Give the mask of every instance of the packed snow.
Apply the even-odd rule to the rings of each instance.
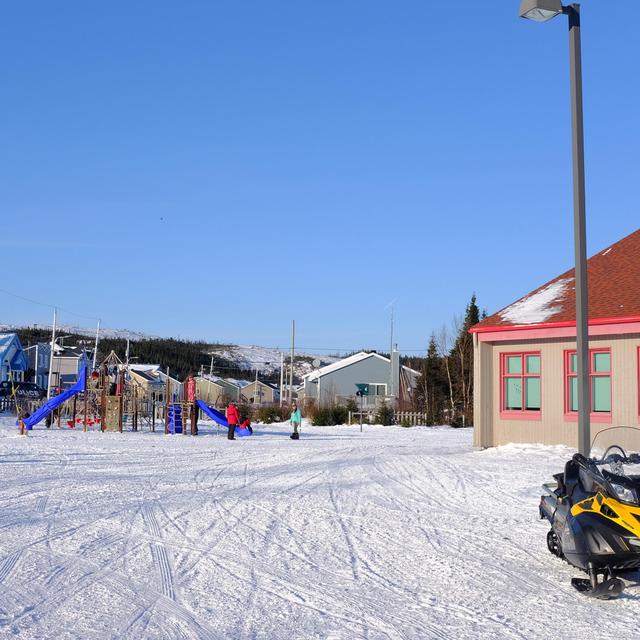
[[[372,427],[303,427],[301,441],[289,440],[287,424],[256,426],[256,436],[230,442],[209,423],[204,423],[199,437],[144,432],[116,434],[40,428],[20,438],[11,418],[0,418],[0,637],[31,639],[230,639],[385,639],[586,638],[637,638],[640,590],[632,583],[617,602],[591,601],[571,588],[569,580],[579,572],[546,551],[546,523],[538,519],[539,485],[560,469],[571,450],[561,447],[512,445],[484,451],[473,450],[471,429]]]
[[[570,284],[573,282],[573,278],[564,278],[554,282],[510,305],[499,313],[502,319],[513,324],[532,324],[545,322],[562,309],[559,302]]]

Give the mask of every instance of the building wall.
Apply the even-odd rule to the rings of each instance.
[[[546,444],[564,444],[578,448],[577,421],[566,418],[564,410],[565,403],[564,350],[575,350],[575,340],[558,338],[544,341],[528,341],[489,343],[477,343],[475,350],[474,375],[475,379],[475,423],[474,443],[478,446],[493,446],[513,442],[517,443],[534,442]],[[599,430],[612,426],[640,426],[639,412],[638,349],[640,345],[640,334],[624,336],[600,336],[590,339],[590,348],[611,348],[611,418],[606,422],[591,422],[591,440]],[[506,419],[501,417],[500,376],[500,359],[502,352],[541,351],[541,411],[539,419]]]
[[[260,382],[258,382],[258,386],[262,392],[262,396],[254,401],[257,403],[272,403],[276,401],[276,396],[277,392],[271,387]],[[241,395],[244,400],[250,403],[255,396],[256,383],[255,381],[241,388]]]
[[[222,405],[222,400],[227,394],[226,389],[214,382],[201,378],[196,378],[196,390],[197,398],[200,399],[208,405],[214,407]]]
[[[356,390],[355,383],[387,384],[387,396],[390,392],[389,386],[390,363],[377,357],[373,356],[322,376],[317,383],[305,380],[305,398],[318,398],[318,387],[320,391],[320,404],[333,403],[336,396],[355,396]]]

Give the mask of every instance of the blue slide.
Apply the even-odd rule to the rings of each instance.
[[[215,422],[226,428],[229,426],[226,418],[223,413],[209,406],[201,400],[197,400],[196,402],[200,409]],[[235,435],[239,437],[249,436],[252,433],[247,429],[236,426]]]
[[[76,395],[85,391],[85,373],[84,368],[80,373],[78,381],[71,387],[62,393],[50,399],[30,416],[24,420],[25,427],[29,430],[66,401]]]

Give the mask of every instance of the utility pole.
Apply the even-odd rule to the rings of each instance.
[[[284,381],[284,353],[280,351],[280,407],[283,403]]]
[[[97,357],[98,349],[99,338],[100,326],[100,319],[98,319],[97,327],[96,331],[95,344],[93,358],[92,369],[95,370],[96,368]]]
[[[53,324],[52,331],[52,335],[50,347],[49,370],[48,374],[47,395],[47,399],[51,398],[52,377],[53,373],[54,351],[56,334],[57,310],[58,309],[54,308]]]
[[[394,400],[393,396],[394,392],[394,372],[393,353],[394,325],[394,308],[392,303],[391,307],[390,330],[390,349],[389,356],[390,364],[389,387],[388,393],[391,397],[392,403],[393,405]]]
[[[291,346],[290,369],[289,394],[289,404],[291,404],[293,397],[293,372],[294,362],[295,340],[295,320],[292,320],[292,327]]]
[[[211,354],[210,369],[209,374],[211,377],[213,370],[214,360],[214,356],[212,355]]]
[[[258,392],[258,365],[256,362],[256,372],[255,381],[254,400],[254,404],[258,404],[255,400],[259,399]]]

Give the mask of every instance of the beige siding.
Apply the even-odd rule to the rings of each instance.
[[[223,405],[227,397],[225,389],[216,383],[202,378],[196,378],[196,394],[198,399],[200,399],[208,405],[214,407]]]
[[[493,373],[492,344],[474,341],[474,447],[487,447],[493,445],[493,396],[492,392],[493,384]]]
[[[254,401],[257,403],[271,403],[275,402],[275,390],[269,386],[262,383],[263,382],[258,382],[258,386],[262,392],[262,396],[260,397],[260,401],[256,400],[256,382],[254,381],[241,389],[241,394],[243,401]]]
[[[536,442],[546,444],[565,444],[577,448],[577,422],[564,419],[564,366],[563,355],[565,350],[575,350],[575,341],[563,339],[543,341],[528,341],[495,343],[487,346],[491,351],[490,357],[491,367],[487,367],[481,343],[476,349],[475,380],[481,391],[476,398],[476,416],[480,415],[479,432],[475,437],[477,446],[487,446],[511,443]],[[612,418],[610,424],[591,423],[591,438],[600,430],[612,426],[638,426],[638,348],[640,344],[640,335],[597,337],[590,340],[590,348],[611,348]],[[542,408],[540,420],[501,419],[500,414],[500,353],[540,350],[541,356],[541,398]],[[491,418],[487,418],[487,402],[482,403],[483,394],[488,392],[483,382],[491,379]]]

